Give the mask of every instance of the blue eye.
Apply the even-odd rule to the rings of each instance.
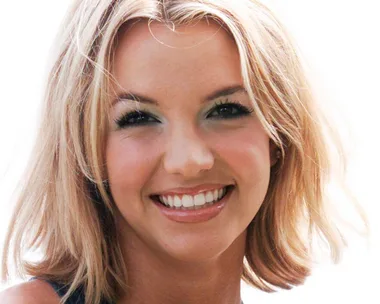
[[[216,106],[208,113],[207,118],[216,119],[232,119],[244,116],[246,116],[250,115],[253,111],[253,109],[247,107],[237,102],[229,101],[227,100],[222,102],[218,102]]]
[[[123,128],[132,127],[143,126],[159,122],[155,117],[150,114],[146,112],[140,111],[134,111],[124,115],[118,119],[114,120],[120,129]]]

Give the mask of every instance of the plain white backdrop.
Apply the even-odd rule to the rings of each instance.
[[[380,2],[375,0],[347,1],[338,0],[265,0],[267,4],[275,11],[294,37],[306,61],[311,78],[323,103],[336,119],[349,152],[348,183],[369,215],[372,231],[369,250],[352,234],[352,246],[348,249],[345,260],[338,266],[324,264],[317,268],[305,285],[292,290],[275,294],[263,294],[243,285],[243,299],[248,303],[340,303],[349,302],[380,303],[378,288],[380,265],[380,227],[379,223],[380,153],[379,135],[380,127],[380,75]],[[0,247],[3,242],[12,208],[13,199],[12,192],[26,164],[37,128],[37,116],[42,95],[49,56],[53,41],[63,16],[71,0],[27,0],[9,1],[1,0],[0,5],[0,186]],[[350,214],[350,210],[342,206],[341,214]],[[20,281],[14,280],[0,289]]]

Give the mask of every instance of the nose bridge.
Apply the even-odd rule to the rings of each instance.
[[[181,124],[172,129],[167,138],[164,165],[165,169],[168,173],[175,174],[181,174],[185,176],[197,175],[201,171],[207,170],[211,169],[214,163],[214,158],[206,140],[199,135],[195,127]]]

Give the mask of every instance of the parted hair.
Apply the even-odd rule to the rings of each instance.
[[[260,209],[248,227],[242,279],[249,284],[266,292],[288,289],[303,283],[310,274],[314,262],[312,246],[316,238],[323,239],[333,260],[339,261],[346,242],[338,226],[332,219],[329,197],[325,188],[331,177],[331,153],[327,147],[334,144],[338,152],[341,148],[339,138],[334,134],[319,106],[308,82],[299,53],[286,29],[266,6],[253,0],[76,0],[68,12],[56,41],[56,50],[48,76],[41,114],[38,136],[20,187],[3,250],[2,279],[8,280],[10,257],[16,266],[18,275],[36,276],[67,284],[70,288],[61,303],[79,286],[85,286],[86,304],[99,304],[101,299],[115,301],[128,284],[127,278],[128,268],[124,263],[115,222],[115,204],[108,188],[105,155],[112,91],[115,81],[112,68],[119,33],[128,23],[143,19],[169,25],[173,28],[202,20],[216,22],[227,31],[236,44],[240,57],[242,77],[256,114],[270,138],[282,153],[280,159],[271,169],[270,181],[267,193]],[[37,249],[41,252],[42,260],[32,262],[25,258],[26,252]]]

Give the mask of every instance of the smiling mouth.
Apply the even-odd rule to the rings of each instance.
[[[209,191],[202,192],[195,195],[170,195],[166,196],[156,195],[151,195],[150,197],[153,201],[162,205],[169,209],[177,209],[190,210],[204,208],[219,202],[236,187],[232,185],[229,185],[222,188]]]

